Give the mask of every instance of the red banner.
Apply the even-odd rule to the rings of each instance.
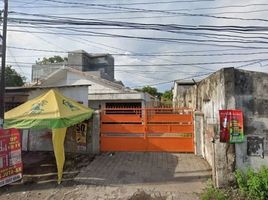
[[[18,130],[16,129],[7,129],[9,130],[0,129],[0,187],[11,183],[21,179],[22,177],[22,168],[21,149],[21,143],[20,134]]]
[[[219,111],[220,119],[220,142],[226,142],[235,143],[239,143],[244,141],[243,121],[243,115],[242,111],[238,110],[221,110]]]

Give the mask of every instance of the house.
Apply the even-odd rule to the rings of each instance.
[[[50,74],[56,71],[64,66],[66,66],[74,68],[80,71],[87,72],[95,76],[112,81],[114,81],[114,57],[109,54],[90,54],[82,50],[77,50],[79,51],[74,51],[68,52],[68,54],[67,61],[65,61],[58,63],[40,64],[36,64],[32,66],[32,82],[38,82],[44,79]]]
[[[63,67],[54,72],[41,81],[38,85],[45,86],[52,86],[54,87],[68,85],[91,85],[88,89],[88,106],[94,109],[117,107],[141,107],[150,106],[156,99],[150,95],[146,93],[138,92],[134,90],[125,87],[122,83],[118,82],[111,81],[102,78],[98,76],[92,75],[92,73],[85,72],[69,67]]]
[[[195,128],[197,137],[195,142],[198,146],[198,154],[202,155],[209,163],[212,167],[216,186],[222,186],[234,180],[233,173],[235,169],[245,169],[249,167],[254,169],[258,169],[263,165],[268,165],[268,73],[249,71],[233,68],[224,68],[214,73],[197,83],[193,83],[185,84],[175,80],[173,93],[174,97],[173,101],[174,107],[189,107],[196,110],[195,121]],[[219,109],[238,109],[243,112],[244,120],[244,132],[246,137],[244,142],[235,144],[219,143]]]

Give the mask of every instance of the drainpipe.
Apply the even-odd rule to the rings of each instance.
[[[199,108],[198,109],[199,105],[198,101],[199,97],[198,86],[198,84],[193,78],[192,80],[194,83],[196,87],[196,103],[195,108],[196,106],[195,110],[198,110]]]

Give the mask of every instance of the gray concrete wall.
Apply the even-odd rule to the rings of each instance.
[[[66,63],[59,63],[55,64],[48,64],[42,65],[44,64],[38,64],[32,65],[32,79],[31,77],[32,82],[37,82],[41,80],[46,78],[46,77],[59,69],[63,67]]]
[[[205,156],[204,153],[204,116],[202,112],[198,112],[198,111],[194,113],[194,137],[195,153],[196,155],[204,157]]]
[[[181,99],[179,106],[186,106],[201,111],[204,115],[204,138],[196,136],[196,142],[200,141],[204,146],[203,155],[213,168],[214,180],[217,186],[223,186],[228,183],[234,181],[233,171],[237,168],[242,169],[246,169],[250,167],[257,170],[263,165],[268,165],[268,78],[268,74],[264,73],[241,70],[230,68],[225,68],[213,74],[196,85],[181,91],[183,92],[178,94],[177,99]],[[219,143],[219,116],[218,111],[221,109],[239,109],[243,111],[244,119],[244,125],[245,141],[240,144]],[[200,155],[200,145],[197,144],[197,149],[196,153]],[[200,125],[200,119],[196,118],[196,125]],[[196,127],[196,134],[202,134],[202,131],[198,131]]]
[[[213,171],[213,176],[215,184],[219,187],[222,187],[233,180],[233,175],[229,176],[234,170],[234,165],[235,161],[234,157],[234,149],[233,145],[219,142],[219,110],[224,109],[234,109],[235,107],[233,94],[234,90],[233,74],[233,68],[227,68],[216,72],[191,87],[187,86],[188,88],[181,93],[178,93],[177,99],[179,100],[178,105],[193,108],[193,109],[203,113],[203,127],[203,131],[196,132],[196,141],[202,142],[202,144],[197,144],[197,153],[200,154],[200,150],[204,157],[212,167]],[[196,118],[196,124],[201,123],[197,120],[202,120],[202,119]],[[225,96],[227,92],[229,95]],[[204,134],[202,135],[197,135],[198,134]]]
[[[242,110],[244,115],[244,130],[246,137],[245,142],[240,144],[236,144],[236,167],[238,168],[245,169],[251,167],[257,171],[262,165],[268,165],[268,74],[264,73],[247,71],[241,70],[235,70],[235,94],[236,108]]]
[[[82,50],[78,50],[78,51],[69,52],[68,55],[68,65],[83,72],[90,71],[101,72],[94,75],[98,75],[102,78],[112,81],[114,81],[114,59],[112,55],[106,54],[102,54],[98,55],[90,54]]]
[[[95,74],[102,78],[112,81],[114,81],[114,59],[112,55],[106,54],[94,55],[96,54],[89,54],[86,52],[82,50],[78,50],[78,51],[69,52],[68,55],[68,60],[67,62],[46,64],[38,64],[32,65],[32,81],[35,82],[41,80],[45,78],[49,75],[66,65],[76,69],[80,71],[93,71],[100,72]]]
[[[190,82],[185,82],[181,83],[178,81],[176,81],[173,88],[172,93],[173,91],[173,106],[178,107],[186,107],[187,103],[186,104],[184,97],[185,99],[185,95],[179,95],[181,94],[185,94],[187,90],[193,87],[194,85],[194,83]],[[180,84],[177,84],[178,83]]]
[[[233,180],[232,172],[234,171],[234,162],[235,164],[234,156],[233,145],[228,144],[219,142],[219,110],[224,109],[235,109],[234,101],[232,101],[233,87],[233,83],[232,79],[233,69],[228,67],[227,69],[223,69],[215,73],[202,81],[197,85],[196,99],[196,108],[204,113],[205,141],[205,157],[211,165],[213,169],[214,181],[217,187],[222,187],[227,184]]]
[[[92,126],[92,130],[91,128],[92,134],[92,141],[91,152],[94,154],[99,154],[100,152],[100,113],[99,111],[95,111],[94,116],[93,114]]]

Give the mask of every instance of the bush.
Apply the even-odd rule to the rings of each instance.
[[[244,194],[249,199],[261,200],[265,200],[268,199],[268,169],[267,167],[263,167],[257,172],[255,172],[251,169],[249,169],[245,172],[240,171],[242,170],[237,170],[235,174],[237,182],[240,192]]]
[[[227,196],[225,196],[224,192],[219,189],[215,188],[212,183],[211,180],[208,184],[207,188],[205,189],[201,195],[201,200],[228,200]]]

